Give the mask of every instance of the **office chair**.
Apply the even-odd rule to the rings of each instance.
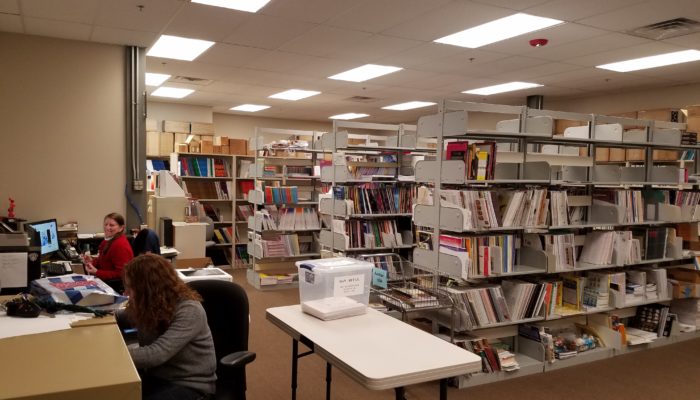
[[[135,257],[142,254],[146,254],[148,252],[160,255],[160,244],[158,236],[155,231],[151,229],[146,228],[139,231],[139,232],[134,238],[131,243],[132,247],[133,253]]]
[[[249,319],[249,305],[247,296],[243,288],[236,283],[217,280],[200,280],[187,283],[188,285],[202,296],[203,300],[202,304],[207,316],[208,324],[212,333],[217,361],[217,390],[214,400],[245,400],[246,386],[245,366],[256,358],[256,353],[248,351]]]

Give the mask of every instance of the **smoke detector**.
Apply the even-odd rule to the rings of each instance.
[[[542,47],[548,44],[548,39],[540,38],[537,39],[533,39],[529,41],[529,44],[533,47]]]

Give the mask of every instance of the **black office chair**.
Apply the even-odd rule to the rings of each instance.
[[[245,400],[246,386],[245,366],[256,358],[256,353],[248,351],[249,321],[249,305],[247,296],[243,288],[235,283],[216,280],[200,280],[187,283],[190,287],[198,292],[203,298],[203,307],[206,313],[209,327],[212,333],[218,363],[216,372],[217,378],[216,400]]]
[[[160,255],[160,242],[158,236],[155,231],[151,229],[146,228],[141,230],[140,230],[138,234],[134,237],[131,243],[133,253],[135,257],[139,255],[149,253],[156,254]]]

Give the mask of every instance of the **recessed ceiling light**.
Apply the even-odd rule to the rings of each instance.
[[[543,85],[534,83],[520,82],[511,82],[502,84],[486,87],[465,91],[461,92],[468,94],[484,95],[488,95],[500,93],[525,89],[544,86]]]
[[[432,102],[416,101],[409,102],[403,103],[382,107],[382,109],[393,110],[407,110],[435,105],[436,103]]]
[[[147,53],[147,56],[175,59],[181,60],[192,61],[214,44],[214,42],[196,39],[192,39],[166,35],[161,35],[157,42],[151,48]]]
[[[295,89],[291,89],[286,91],[274,94],[268,97],[271,98],[289,100],[295,101],[320,94],[322,92],[305,90]]]
[[[528,33],[546,28],[563,23],[563,21],[521,13],[499,19],[440,38],[435,40],[435,42],[470,48],[476,48]]]
[[[696,50],[685,50],[676,52],[640,58],[597,66],[596,68],[605,69],[620,72],[626,72],[647,69],[700,60],[700,51]]]
[[[230,108],[230,110],[237,111],[251,112],[255,112],[263,110],[270,108],[270,106],[264,105],[245,104]]]
[[[159,86],[172,76],[167,74],[151,73],[146,73],[145,76],[145,82],[146,86]]]
[[[237,10],[249,12],[254,13],[266,5],[270,0],[192,0],[193,3],[198,3],[206,5],[214,6]]]
[[[151,93],[152,96],[162,97],[179,98],[183,98],[189,95],[194,92],[194,90],[188,89],[168,87],[160,87]]]
[[[347,113],[343,114],[340,114],[328,117],[331,119],[348,120],[367,117],[369,116],[368,114],[356,113]]]
[[[381,76],[404,69],[400,67],[376,65],[372,64],[368,64],[328,77],[329,79],[342,80],[356,82],[361,82]]]

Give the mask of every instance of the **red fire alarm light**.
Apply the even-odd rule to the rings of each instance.
[[[540,47],[544,46],[548,43],[548,39],[540,38],[538,39],[533,39],[529,41],[529,44],[533,47]]]

